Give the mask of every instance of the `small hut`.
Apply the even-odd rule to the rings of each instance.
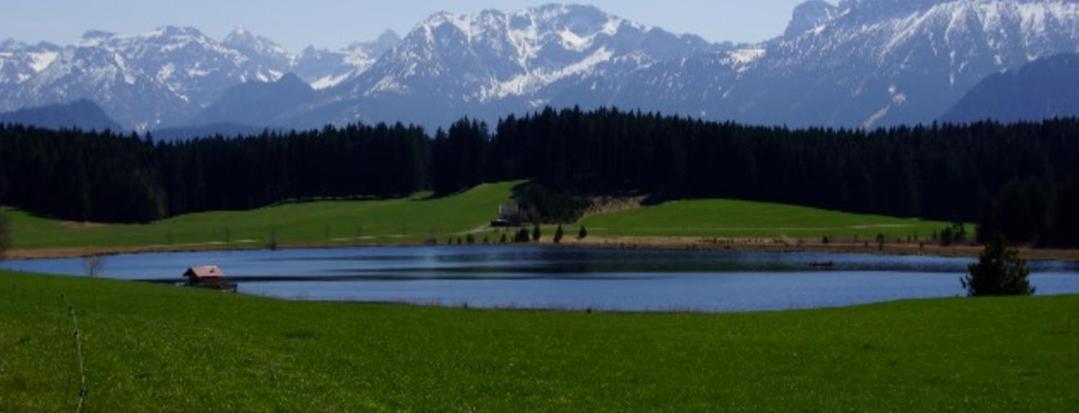
[[[522,205],[516,202],[509,202],[499,205],[498,218],[491,222],[491,227],[505,227],[518,226],[524,221],[525,209]]]
[[[225,290],[235,290],[235,285],[228,282],[223,278],[226,274],[217,266],[211,265],[191,267],[182,275],[187,279],[187,285],[191,286],[214,289]]]

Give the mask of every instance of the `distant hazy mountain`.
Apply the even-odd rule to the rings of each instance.
[[[1063,54],[1034,61],[1016,70],[990,76],[978,84],[955,106],[942,117],[942,121],[955,122],[969,122],[990,119],[1003,122],[1034,121],[1057,117],[1079,117],[1079,54]]]
[[[221,99],[187,122],[188,125],[230,124],[272,126],[276,125],[280,117],[297,106],[315,98],[316,92],[312,87],[292,73],[285,75],[275,82],[247,82],[229,89],[225,92]]]
[[[91,101],[82,99],[70,103],[20,109],[12,112],[0,113],[0,124],[18,124],[53,129],[70,129],[95,130],[99,131],[110,130],[117,132],[123,132],[123,128],[107,116],[103,110]]]

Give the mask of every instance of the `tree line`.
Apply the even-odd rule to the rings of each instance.
[[[465,119],[429,137],[421,128],[401,125],[356,125],[305,132],[275,133],[228,139],[221,136],[184,142],[155,142],[151,139],[107,133],[52,131],[15,126],[0,126],[0,203],[64,219],[122,222],[142,222],[190,212],[226,209],[250,209],[289,199],[356,196],[391,197],[429,188],[444,196],[487,182],[528,179],[549,189],[572,195],[648,195],[654,201],[691,198],[730,198],[787,203],[854,212],[982,223],[984,232],[1003,233],[1013,242],[1079,246],[1075,209],[1079,172],[1079,119],[1062,119],[1033,123],[906,126],[868,131],[852,129],[761,127],[608,109],[590,111],[549,109],[525,116],[504,118],[492,129],[482,122]]]
[[[364,196],[387,197],[407,195],[429,186],[429,140],[421,128],[393,125],[330,127],[317,131],[282,133],[265,132],[257,136],[228,139],[221,136],[180,142],[158,142],[136,136],[121,136],[106,132],[55,131],[14,126],[0,126],[0,203],[23,208],[33,212],[69,220],[115,222],[143,222],[199,211],[252,209],[292,199]]]

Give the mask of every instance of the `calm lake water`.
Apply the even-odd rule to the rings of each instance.
[[[751,311],[842,306],[902,299],[963,296],[959,279],[973,259],[933,257],[819,253],[656,251],[522,247],[432,247],[428,248],[384,248],[137,254],[107,257],[102,277],[130,280],[159,281],[180,280],[179,275],[190,265],[218,264],[238,285],[241,293],[287,299],[392,302],[454,306],[629,311]],[[1079,293],[1079,264],[1053,261],[1031,262],[1032,282],[1040,295]],[[19,271],[84,276],[81,259],[6,261],[0,267]],[[824,270],[812,267],[813,262],[832,262],[833,266]]]

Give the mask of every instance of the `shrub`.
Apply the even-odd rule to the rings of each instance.
[[[583,226],[581,226],[579,230],[578,237],[578,239],[583,239],[587,238],[588,234],[587,229]]]
[[[1026,266],[1026,261],[1019,257],[1018,251],[1007,246],[1006,239],[1001,235],[996,235],[987,243],[978,263],[970,265],[970,274],[961,280],[963,286],[971,297],[984,296],[1033,295],[1036,291],[1028,282],[1029,271]]]
[[[561,241],[564,235],[563,227],[560,224],[556,229],[553,240],[555,244],[559,244]]]

